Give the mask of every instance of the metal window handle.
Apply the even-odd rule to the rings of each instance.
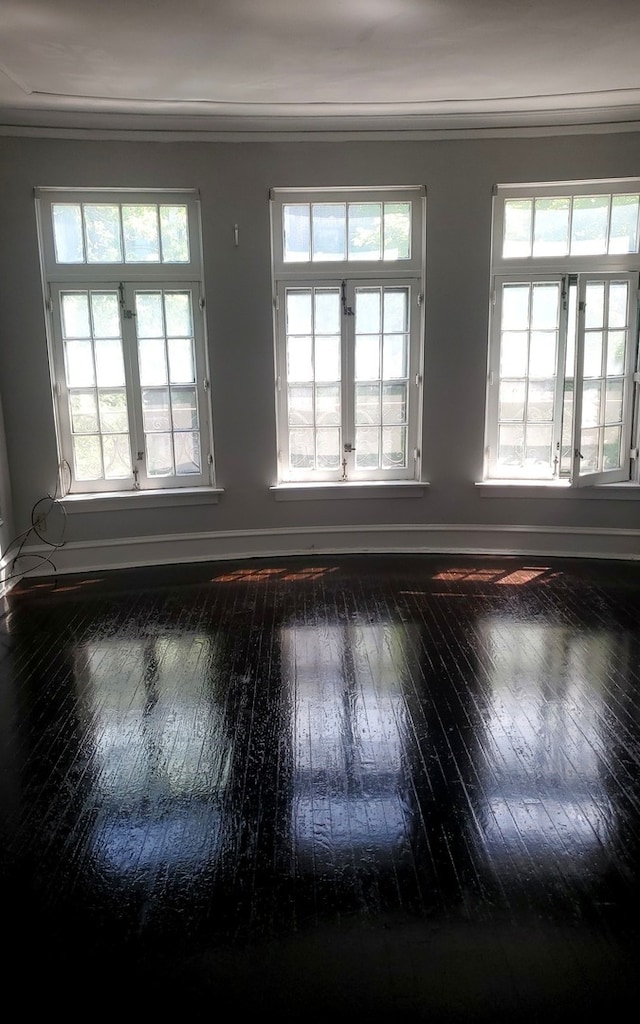
[[[356,449],[354,445],[353,444],[349,442],[345,442],[343,446],[343,449],[345,453],[350,453],[356,451]]]

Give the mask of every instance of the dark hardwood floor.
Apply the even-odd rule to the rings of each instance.
[[[638,1012],[640,951],[640,564],[521,558],[339,556],[215,563],[23,581],[12,593],[0,625],[1,846],[4,1004],[18,997],[20,1013],[188,1012],[190,1020],[254,1014],[302,1021],[363,1020],[451,1022],[584,1021],[596,1013],[618,1020]]]

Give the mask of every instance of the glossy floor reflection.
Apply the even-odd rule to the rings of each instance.
[[[533,560],[368,556],[210,564],[24,582],[12,593],[0,624],[1,856],[6,985],[41,1008],[66,1007],[81,983],[93,994],[76,1008],[182,1010],[290,1015],[311,1020],[371,1018],[404,1021],[578,1021],[595,1012],[624,1013],[638,996],[640,817],[640,565]]]

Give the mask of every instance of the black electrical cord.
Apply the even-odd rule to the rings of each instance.
[[[28,539],[33,535],[44,544],[55,550],[64,546],[67,517],[67,513],[58,496],[57,485],[53,494],[48,494],[34,503],[31,510],[31,526],[26,530],[11,540],[4,553],[4,561],[11,566],[10,573],[1,580],[3,585],[15,579],[20,579],[38,570],[45,564],[49,564],[56,574],[57,567],[50,557],[44,554],[34,554],[27,557],[40,559],[36,564],[18,572],[13,571]],[[42,535],[41,528],[55,507],[62,514],[62,526],[61,535],[59,541],[53,541]],[[37,511],[46,502],[50,503],[47,511],[43,513]],[[19,541],[19,545],[15,554],[10,559],[8,556],[12,549]]]

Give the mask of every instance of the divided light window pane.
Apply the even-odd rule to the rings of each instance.
[[[411,226],[412,202],[354,202],[350,203],[300,203],[283,205],[283,258],[286,263],[361,261],[397,261],[411,259]]]
[[[189,263],[190,257],[187,207],[183,205],[74,203],[53,203],[52,212],[55,257],[57,264],[172,263]]]
[[[508,259],[546,257],[573,255],[628,254],[638,252],[638,225],[640,198],[638,194],[613,195],[606,193],[597,195],[586,195],[508,199],[504,200],[504,217],[502,257]]]

